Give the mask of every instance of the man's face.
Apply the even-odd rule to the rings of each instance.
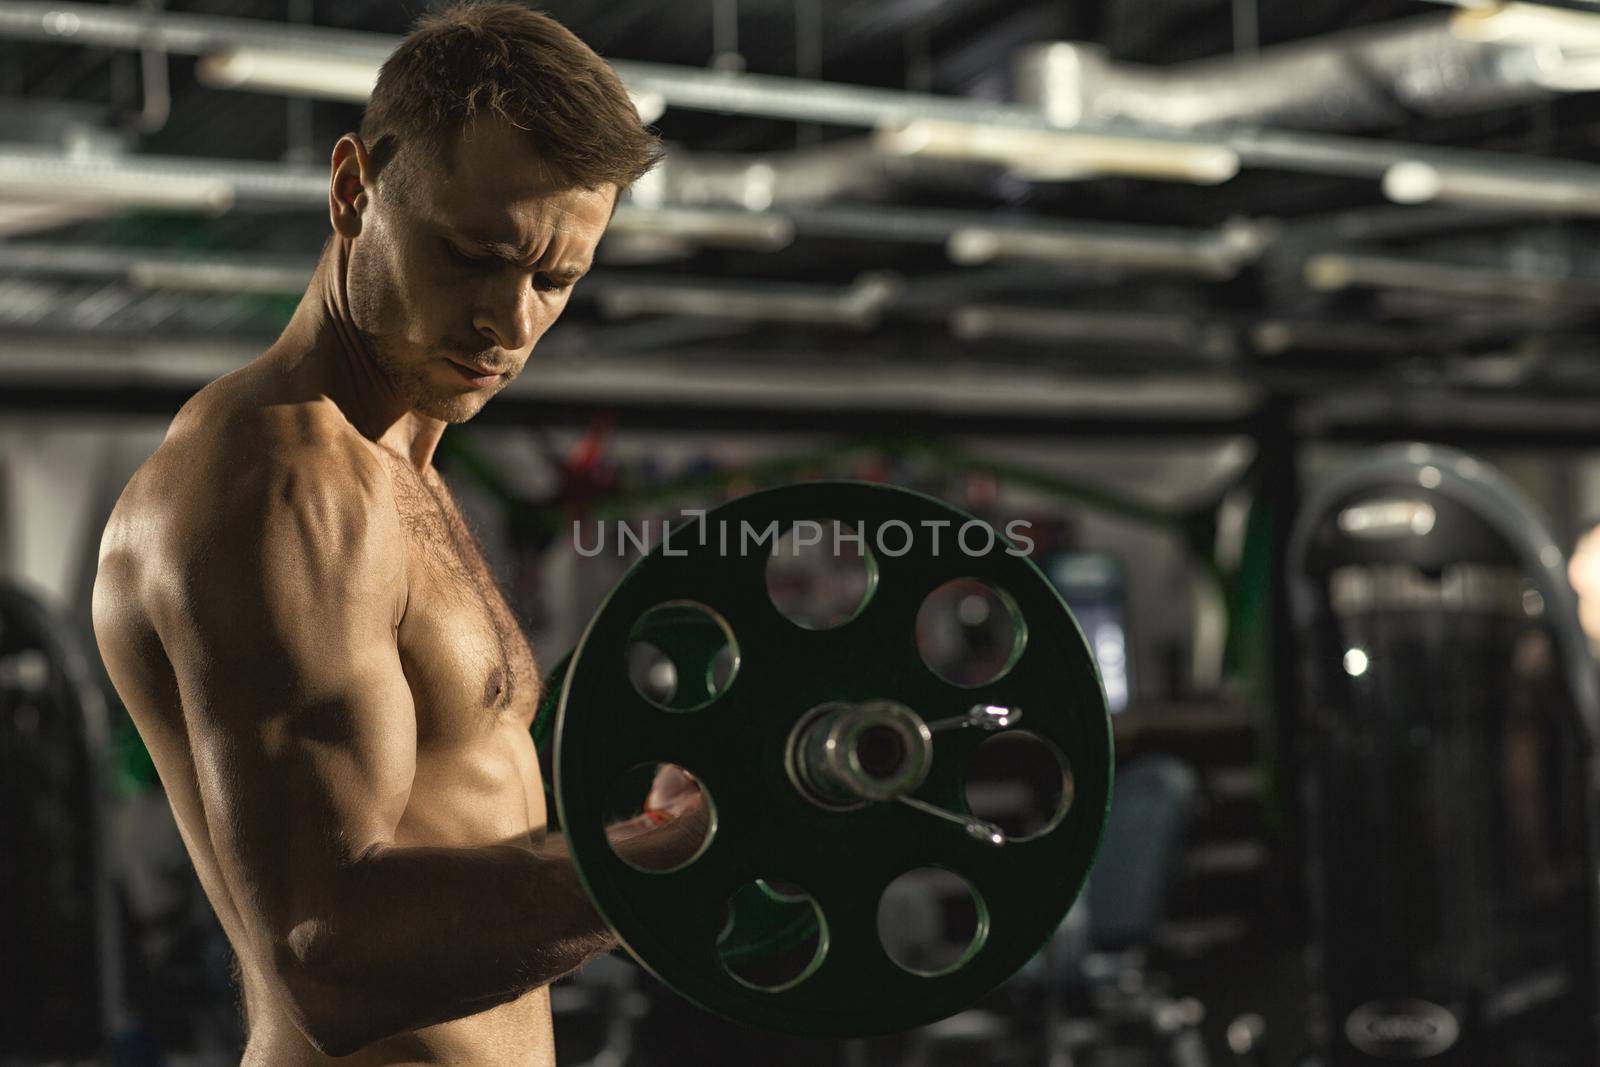
[[[559,187],[547,179],[525,132],[496,119],[475,122],[455,145],[453,164],[419,157],[391,162],[412,168],[404,194],[397,196],[380,180],[350,250],[347,285],[352,321],[379,365],[416,412],[453,423],[467,421],[521,372],[535,344],[565,307],[574,282],[588,269],[611,213],[617,187],[608,184],[597,190]]]

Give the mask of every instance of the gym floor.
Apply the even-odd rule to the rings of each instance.
[[[433,451],[460,553],[531,649],[545,683],[515,741],[538,755],[549,828],[621,946],[547,983],[561,1067],[755,1064],[1309,1067],[1403,1063],[1584,1067],[1600,1062],[1600,381],[1600,8],[1588,0],[616,0],[537,4],[610,63],[664,156],[621,195],[592,261],[524,368]],[[280,344],[328,247],[334,145],[359,126],[379,68],[435,0],[0,0],[0,1066],[238,1064],[248,1041],[238,959],[196,873],[152,754],[96,637],[95,584],[112,509],[195,393]],[[708,801],[714,816],[687,863],[650,868],[618,843],[653,821],[692,826],[670,785]],[[709,567],[705,520],[777,521],[761,570]],[[508,1039],[472,1063],[547,1063],[538,1037]],[[461,1062],[417,1039],[409,1060],[379,1042],[348,1062]],[[698,530],[681,563],[662,533]],[[946,521],[944,553],[913,537]]]

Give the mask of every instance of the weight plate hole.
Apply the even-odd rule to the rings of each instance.
[[[658,706],[669,706],[677,688],[677,671],[673,662],[658,646],[646,641],[635,641],[630,644],[627,651],[629,677],[635,688],[645,699]]]
[[[1002,678],[1019,659],[1025,644],[1027,630],[1020,611],[1008,593],[978,579],[962,578],[944,583],[925,598],[916,617],[916,636],[918,651],[927,667],[942,680],[965,689],[989,684]]]
[[[879,937],[887,954],[898,966],[914,974],[931,977],[954,972],[971,960],[982,947],[988,932],[988,914],[978,894],[965,879],[946,869],[930,867],[912,870],[896,878],[885,890],[879,901],[877,924]]]
[[[886,726],[872,726],[862,731],[854,743],[855,755],[862,769],[868,776],[880,780],[892,779],[903,773],[904,764],[909,754],[903,735],[896,729]]]
[[[605,818],[608,842],[619,859],[638,870],[654,873],[667,873],[687,867],[704,852],[713,837],[716,820],[712,796],[703,783],[691,778],[679,765],[668,763],[644,763],[631,768],[615,782],[606,799]],[[652,846],[633,839],[650,832],[663,821],[663,816],[671,816],[696,788],[703,794],[708,814],[705,831],[692,847],[679,846],[668,849]],[[645,815],[647,807],[659,814]],[[654,836],[659,842],[663,835],[657,832]]]
[[[811,896],[798,886],[780,879],[762,878],[742,885],[728,900],[724,923],[717,941],[718,956],[727,972],[740,983],[757,990],[775,992],[794,987],[812,974],[821,964],[827,949],[827,925],[820,909]]]
[[[804,629],[821,630],[836,628],[858,616],[868,601],[877,579],[876,561],[861,539],[859,528],[833,519],[797,520],[775,543],[766,567],[767,592],[777,610],[787,619]]]
[[[656,707],[668,711],[694,711],[706,707],[726,691],[739,670],[739,651],[731,629],[722,617],[704,605],[689,601],[672,601],[651,608],[633,625],[625,651],[625,670],[638,695]]]
[[[1054,743],[1030,731],[1015,729],[1001,732],[984,740],[969,757],[966,769],[965,799],[972,814],[1001,828],[1009,840],[1024,841],[1044,835],[1057,827],[1070,809],[1074,798],[1074,779],[1070,762]]]

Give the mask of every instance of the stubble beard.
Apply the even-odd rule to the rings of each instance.
[[[443,390],[430,376],[432,364],[436,361],[403,340],[389,337],[363,325],[387,321],[385,299],[371,287],[360,284],[353,275],[348,285],[352,326],[378,369],[411,410],[424,416],[454,424],[467,422],[481,410],[487,398],[482,391],[456,393]]]
[[[482,390],[463,393],[444,392],[430,377],[430,368],[434,361],[424,356],[407,358],[396,353],[395,347],[382,338],[363,330],[358,330],[376,365],[388,380],[395,391],[413,411],[424,416],[453,424],[466,423],[481,410],[487,399]]]

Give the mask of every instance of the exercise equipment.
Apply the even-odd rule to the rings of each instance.
[[[1596,741],[1600,736],[1600,696],[1561,554],[1532,505],[1500,475],[1473,457],[1431,445],[1402,445],[1378,451],[1340,474],[1309,501],[1294,529],[1288,564],[1307,689],[1300,761],[1306,794],[1319,1023],[1333,1065],[1595,1062],[1600,1046],[1596,1032]]]
[[[799,1035],[864,1036],[906,1029],[952,1015],[1019,970],[1057,929],[1091,867],[1109,803],[1112,769],[1109,716],[1092,656],[1065,603],[1035,566],[999,537],[955,539],[972,517],[924,494],[867,483],[814,482],[742,496],[685,525],[625,574],[595,615],[573,653],[552,672],[533,735],[553,753],[555,810],[575,865],[598,910],[642,966],[692,1002],[735,1021]],[[799,522],[840,522],[860,535],[869,572],[863,601],[840,625],[816,629],[790,621],[769,595],[766,570],[774,541]],[[690,771],[706,794],[713,829],[696,857],[671,871],[644,871],[623,860],[607,841],[618,783],[665,762]],[[971,889],[979,915],[977,935],[959,960],[931,974],[896,964],[879,935],[879,900],[897,877],[929,867],[953,872]],[[1021,838],[972,815],[964,792],[966,760],[997,730],[1026,730],[1063,762],[1063,808],[1039,830]],[[955,579],[986,584],[1010,613],[1015,645],[999,676],[973,687],[946,682],[923,658],[917,639],[918,610],[931,593]],[[642,679],[633,652],[643,643],[672,665]],[[791,965],[781,978],[743,966],[756,956]],[[943,529],[942,551],[930,550],[929,530]],[[750,551],[747,531],[765,536]]]
[[[75,629],[29,591],[0,582],[0,858],[0,959],[0,1045],[9,1053],[55,1059],[84,1057],[105,1052],[119,1035],[125,1014],[121,959],[121,931],[108,861],[109,722],[105,704]]]

